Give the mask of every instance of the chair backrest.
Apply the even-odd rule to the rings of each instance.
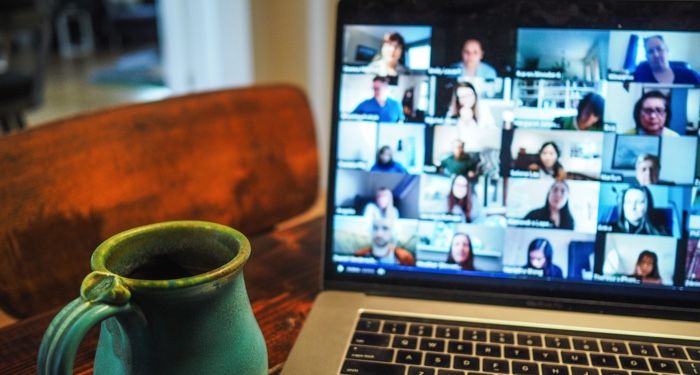
[[[208,220],[232,226],[249,235],[260,233],[310,207],[318,191],[318,158],[312,117],[306,97],[297,89],[284,86],[228,90],[180,97],[155,102],[114,108],[54,122],[28,131],[0,138],[0,308],[17,317],[27,316],[64,303],[76,296],[82,278],[89,270],[90,254],[101,241],[120,231],[148,223],[179,219]]]

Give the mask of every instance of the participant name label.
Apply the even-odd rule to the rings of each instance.
[[[562,73],[557,71],[542,71],[536,70],[532,71],[522,70],[516,70],[516,78],[539,79],[562,79]]]

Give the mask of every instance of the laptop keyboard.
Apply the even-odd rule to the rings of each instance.
[[[371,374],[394,375],[477,375],[486,374],[603,375],[700,374],[700,342],[669,339],[591,333],[487,324],[362,313],[352,337],[340,374],[365,375]]]

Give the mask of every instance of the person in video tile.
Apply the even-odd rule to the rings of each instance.
[[[408,250],[398,247],[395,242],[394,229],[395,220],[387,218],[374,218],[372,225],[372,242],[371,246],[359,249],[354,254],[355,256],[366,257],[374,257],[378,262],[386,264],[396,264],[414,266],[416,262],[413,254]]]
[[[559,124],[562,130],[586,130],[599,131],[603,130],[604,98],[596,93],[587,93],[581,100],[578,105],[576,116],[566,117],[559,117],[554,120],[554,122]]]
[[[399,211],[394,205],[394,199],[392,191],[385,187],[380,187],[376,193],[374,202],[368,202],[364,209],[363,215],[372,219],[379,218],[384,218],[395,219],[399,218]]]
[[[635,161],[635,176],[638,184],[644,186],[657,184],[660,185],[674,185],[674,182],[668,181],[660,180],[659,176],[661,167],[658,157],[650,154],[640,154]]]
[[[559,180],[561,179],[565,179],[567,175],[563,167],[559,162],[559,158],[561,154],[559,147],[555,143],[550,141],[551,142],[545,142],[541,147],[539,153],[539,157],[536,163],[531,164],[528,169],[534,171],[539,171],[542,178],[548,176]]]
[[[448,195],[448,214],[458,215],[462,218],[462,222],[471,222],[472,204],[472,186],[464,175],[455,175],[452,181],[450,191]]]
[[[479,126],[480,127],[495,127],[495,122],[488,108],[480,105],[476,89],[471,83],[462,81],[456,84],[453,91],[450,107],[448,113],[448,117],[454,118],[458,118],[458,126],[467,128]]]
[[[665,226],[652,223],[650,215],[654,207],[651,193],[646,186],[632,186],[623,191],[618,207],[618,220],[613,226],[613,231],[623,233],[653,235],[667,235]]]
[[[552,184],[548,192],[545,204],[543,207],[531,211],[523,218],[527,220],[534,220],[548,222],[555,228],[562,229],[574,229],[574,220],[569,209],[569,186],[562,180],[558,180]]]
[[[353,113],[358,114],[375,114],[379,116],[379,122],[397,122],[405,120],[401,104],[397,101],[389,97],[389,79],[384,76],[376,76],[373,80],[373,97],[363,101],[353,110]]]
[[[391,32],[384,35],[380,52],[368,66],[371,72],[384,76],[396,76],[400,74],[404,74],[408,71],[401,63],[405,48],[405,41],[401,34],[397,32]]]
[[[380,147],[377,153],[375,163],[370,170],[372,172],[401,173],[405,174],[408,173],[404,166],[398,162],[393,160],[393,153],[391,148],[387,145]]]
[[[560,267],[552,263],[553,249],[549,241],[543,238],[536,238],[529,243],[528,250],[528,261],[524,268],[528,269],[543,270],[543,277],[559,278],[563,278],[563,273]]]
[[[497,78],[497,72],[492,66],[482,61],[484,56],[484,52],[480,41],[476,39],[468,39],[464,42],[461,54],[463,60],[452,65],[451,68],[458,68],[462,70],[462,76],[466,78],[472,78],[476,77],[486,79],[493,79]]]
[[[668,127],[671,120],[671,112],[668,97],[659,91],[649,91],[643,95],[636,103],[634,109],[634,119],[636,127],[627,133],[632,134],[664,136],[678,136],[678,134]]]
[[[638,82],[667,83],[665,84],[700,84],[700,75],[686,64],[681,62],[672,64],[668,57],[669,48],[661,35],[656,35],[644,39],[644,44],[647,60],[639,65],[634,72],[634,80]]]
[[[466,233],[456,233],[453,237],[451,243],[450,251],[446,262],[449,264],[458,264],[462,270],[475,270],[474,265],[471,241],[471,239]]]
[[[441,173],[447,175],[461,175],[472,179],[477,177],[477,169],[479,162],[479,158],[474,158],[465,152],[464,147],[464,143],[461,139],[456,139],[453,144],[453,154],[443,160],[438,168]]]
[[[662,279],[659,274],[658,263],[658,258],[656,253],[649,250],[644,250],[639,255],[635,267],[634,273],[629,276],[639,279],[642,283],[649,284],[662,284]]]

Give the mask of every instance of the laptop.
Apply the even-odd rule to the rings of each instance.
[[[323,256],[323,287],[285,365],[282,374],[599,374],[700,373],[700,158],[698,131],[700,124],[700,2],[692,1],[413,0],[409,1],[340,0],[338,6],[326,238]]]

